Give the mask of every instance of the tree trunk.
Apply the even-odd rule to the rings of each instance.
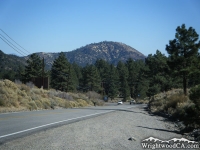
[[[183,76],[183,86],[184,94],[186,97],[187,93],[187,78],[185,74]]]

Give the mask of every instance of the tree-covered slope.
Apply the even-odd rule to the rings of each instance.
[[[121,61],[125,62],[128,58],[131,58],[135,60],[142,59],[146,58],[145,57],[143,54],[131,47],[125,44],[117,42],[109,42],[105,41],[103,42],[91,44],[85,46],[70,52],[67,52],[66,55],[69,61],[71,62],[75,62],[81,65],[89,64],[93,64],[97,59],[103,59],[109,62],[110,63],[117,64],[117,62],[121,60]]]
[[[129,58],[131,58],[134,60],[143,59],[144,61],[145,57],[142,53],[141,53],[133,48],[125,44],[117,42],[111,42],[105,41],[103,42],[95,43],[87,45],[72,51],[68,52],[64,52],[64,53],[66,56],[66,57],[70,63],[76,62],[77,64],[81,66],[85,66],[87,64],[94,64],[97,59],[102,59],[110,63],[112,63],[116,65],[120,59],[123,63],[124,62]],[[46,65],[47,68],[50,69],[52,65],[54,60],[58,57],[58,53],[37,53],[40,57],[44,57]]]
[[[0,65],[1,71],[6,70],[16,70],[16,68],[20,65],[24,66],[25,64],[25,59],[21,57],[19,57],[15,55],[8,55],[4,53],[0,50]]]

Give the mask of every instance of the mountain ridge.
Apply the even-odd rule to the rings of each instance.
[[[132,47],[120,42],[107,41],[103,41],[103,42],[96,43],[92,43],[81,47],[71,51],[65,52],[63,53],[67,56],[66,57],[70,63],[76,62],[77,64],[81,66],[85,66],[87,64],[93,64],[98,59],[103,59],[108,62],[116,65],[118,63],[117,62],[121,61],[125,62],[128,58],[131,58],[135,60],[142,59],[144,60],[147,57],[137,50],[133,48]],[[59,55],[59,53],[47,53],[39,52],[41,53],[37,53],[40,57],[44,57],[45,61],[47,65],[47,68],[50,68],[53,63],[53,60],[57,58]]]
[[[22,57],[17,56],[13,54],[5,54],[1,49],[0,51],[0,69],[3,70],[16,70],[19,65],[23,66],[24,64],[25,66],[25,59]]]
[[[71,51],[65,52],[64,53],[69,62],[72,63],[74,62],[81,66],[85,66],[87,64],[93,64],[95,63],[97,59],[102,59],[106,61],[115,65],[120,61],[124,62],[130,58],[134,60],[143,59],[143,61],[146,57],[146,56],[142,54],[142,53],[128,45],[125,44],[121,42],[105,41],[101,41],[103,42],[95,43],[91,43]],[[54,60],[58,57],[60,52],[47,53],[45,52],[37,52],[36,54],[40,56],[42,58],[44,57],[45,62],[46,66],[46,69],[50,70]],[[1,50],[1,54],[3,60],[5,61],[3,58],[9,58],[9,60],[10,61],[3,63],[7,65],[5,67],[9,66],[10,69],[10,64],[7,62],[11,62],[13,65],[15,60],[16,61],[15,66],[18,63],[25,65],[26,64],[25,60],[26,58],[27,60],[30,55],[22,57],[17,56],[9,54],[4,54]]]

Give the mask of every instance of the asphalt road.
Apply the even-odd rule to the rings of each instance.
[[[10,140],[27,135],[32,134],[30,133],[36,132],[50,128],[56,127],[61,125],[82,120],[88,118],[118,110],[121,110],[134,107],[137,107],[137,105],[130,105],[127,103],[122,105],[112,104],[108,104],[107,106],[87,107],[83,108],[63,109],[48,110],[36,111],[24,112],[10,113],[6,113],[0,114],[0,143],[3,143],[9,140]]]

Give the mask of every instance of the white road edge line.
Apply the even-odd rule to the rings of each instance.
[[[116,110],[111,110],[109,111],[98,113],[88,115],[79,117],[69,119],[60,121],[47,124],[43,125],[28,129],[20,131],[5,135],[1,136],[0,137],[1,138],[2,138],[14,135],[21,133],[22,133],[36,129],[48,126],[53,125],[60,123],[69,121],[78,119],[87,117],[101,114],[108,113]]]

